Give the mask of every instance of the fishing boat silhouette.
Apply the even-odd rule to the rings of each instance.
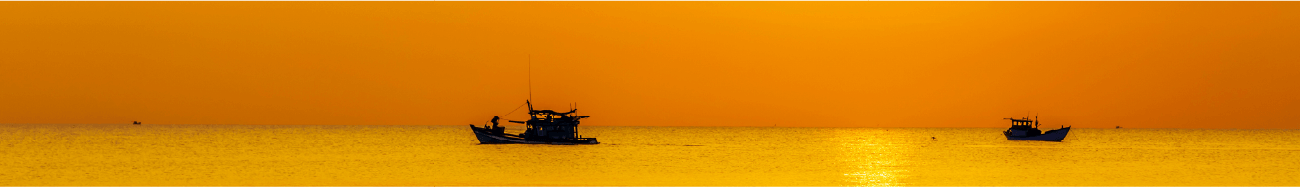
[[[481,144],[599,144],[596,138],[584,138],[579,135],[576,128],[582,118],[587,118],[590,116],[580,116],[576,115],[576,107],[567,112],[558,112],[550,110],[534,110],[530,101],[526,101],[529,111],[530,119],[526,121],[510,121],[508,122],[524,124],[527,128],[523,133],[517,134],[508,134],[503,131],[506,129],[498,124],[499,116],[496,116],[491,120],[492,126],[478,127],[472,124],[470,125],[471,129]]]
[[[530,119],[523,121],[517,121],[509,120],[509,122],[523,124],[527,127],[523,133],[515,134],[504,133],[505,129],[497,123],[501,116],[494,116],[491,121],[492,126],[477,127],[470,123],[471,129],[481,144],[600,144],[595,138],[583,138],[577,132],[577,127],[581,119],[591,116],[576,116],[576,103],[569,112],[558,112],[551,110],[534,110],[531,101],[531,55],[529,55],[529,68],[528,72],[529,98],[525,103],[528,107]],[[505,115],[515,112],[513,111]]]
[[[1071,128],[1063,126],[1059,129],[1051,130],[1044,132],[1038,129],[1037,115],[1034,120],[1031,120],[1026,117],[1020,119],[1010,118],[1004,118],[1012,121],[1013,123],[1012,127],[1004,132],[1004,134],[1008,140],[1031,140],[1054,141],[1060,141],[1064,139]]]

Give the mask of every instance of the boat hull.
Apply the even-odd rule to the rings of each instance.
[[[1066,127],[1060,129],[1048,131],[1040,135],[1030,136],[1013,136],[1008,133],[1004,133],[1004,134],[1008,140],[1028,140],[1051,141],[1062,141],[1067,135],[1071,127]]]
[[[600,144],[595,138],[583,138],[568,140],[528,140],[521,138],[496,134],[487,129],[473,126],[471,124],[471,129],[474,133],[476,137],[480,142],[480,144],[549,144],[564,145],[587,144]]]

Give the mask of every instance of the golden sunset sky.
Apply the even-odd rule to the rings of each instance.
[[[1038,113],[1045,127],[1148,128],[1300,128],[1300,3],[1294,2],[0,2],[0,123],[75,124],[127,124],[134,120],[157,124],[463,125],[508,113],[529,98],[529,59],[531,55],[532,98],[538,109],[566,110],[576,102],[581,115],[592,115],[582,125],[605,126],[944,127],[1005,127],[1010,123],[1002,118]],[[523,120],[522,110],[504,118]]]

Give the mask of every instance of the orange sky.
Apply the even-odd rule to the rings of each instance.
[[[920,127],[1006,127],[1005,118],[1039,112],[1045,126],[1156,128],[1300,128],[1300,3],[1292,2],[0,2],[0,123],[128,123],[134,119],[150,124],[340,124],[457,125],[479,123],[506,113],[528,99],[528,55],[532,55],[532,95],[538,108],[561,110],[576,102],[589,125],[618,126],[773,126]],[[523,119],[517,112],[506,119]]]

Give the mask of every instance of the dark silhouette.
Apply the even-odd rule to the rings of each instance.
[[[498,116],[493,116],[495,117],[491,120],[492,126],[490,127],[485,127],[488,131],[495,135],[503,135],[504,133],[505,128],[499,126],[498,121],[501,118]]]
[[[133,125],[141,125],[142,123],[138,121],[133,121]]]
[[[534,110],[530,101],[526,101],[529,111],[530,119],[526,121],[518,121],[508,120],[508,122],[525,124],[526,128],[525,132],[518,134],[504,134],[504,128],[496,126],[500,117],[496,116],[492,119],[493,127],[480,128],[473,125],[470,126],[481,143],[486,144],[515,143],[544,144],[598,144],[595,138],[583,138],[579,136],[576,130],[576,126],[580,123],[580,119],[590,117],[576,115],[576,109],[572,109],[567,112],[558,112],[550,110]]]
[[[498,120],[501,118],[498,116],[493,116],[495,117],[491,120],[492,126],[493,128],[497,128],[498,126]]]
[[[1037,123],[1035,115],[1035,120],[1029,120],[1027,116],[1021,119],[1009,118],[1004,118],[1012,121],[1013,123],[1012,127],[1004,132],[1004,134],[1008,140],[1035,140],[1056,141],[1060,141],[1064,139],[1071,127],[1062,127],[1061,129],[1051,130],[1043,132],[1038,129],[1039,124]]]

